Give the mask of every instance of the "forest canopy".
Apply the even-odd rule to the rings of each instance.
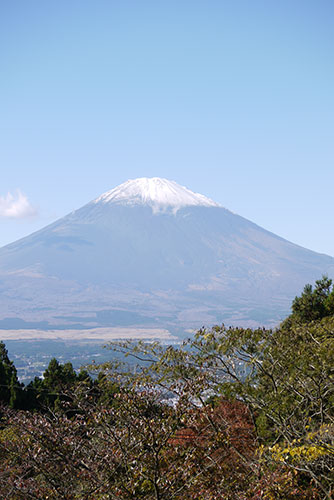
[[[314,286],[307,285],[301,295],[293,301],[291,314],[276,330],[218,327],[199,330],[195,336],[178,347],[128,342],[109,345],[110,350],[124,353],[127,362],[114,361],[76,373],[70,363],[62,365],[54,358],[41,379],[37,378],[25,387],[19,383],[14,365],[9,359],[4,343],[0,344],[1,410],[0,451],[0,492],[5,499],[167,499],[230,500],[285,499],[332,499],[334,476],[334,324],[333,287],[330,279],[323,277]]]

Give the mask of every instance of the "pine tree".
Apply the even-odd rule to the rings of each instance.
[[[0,401],[7,404],[13,408],[17,408],[20,404],[22,393],[22,384],[20,384],[17,375],[17,371],[12,361],[9,359],[7,350],[4,343],[1,340],[0,345]]]

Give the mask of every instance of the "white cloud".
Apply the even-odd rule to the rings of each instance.
[[[6,196],[0,196],[0,217],[13,218],[23,218],[35,215],[36,214],[36,210],[30,203],[27,197],[18,189],[15,194],[8,193]]]

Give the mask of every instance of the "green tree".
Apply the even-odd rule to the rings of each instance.
[[[27,386],[26,391],[32,396],[30,408],[35,407],[42,407],[52,409],[60,405],[61,400],[67,401],[69,398],[68,394],[69,389],[74,388],[76,384],[84,382],[87,384],[93,383],[88,373],[84,371],[81,372],[77,375],[71,363],[60,364],[56,358],[52,358],[47,368],[44,372],[42,379],[35,377],[34,381]]]
[[[179,398],[185,396],[181,393],[186,387],[189,404],[197,403],[204,407],[208,398],[214,401],[223,397],[243,402],[250,412],[261,451],[262,461],[272,471],[283,473],[284,492],[276,498],[292,498],[292,483],[304,495],[307,487],[311,492],[313,485],[323,498],[330,499],[334,482],[334,372],[333,368],[334,350],[334,317],[326,314],[322,319],[305,322],[294,321],[277,330],[232,328],[217,326],[209,330],[201,329],[194,338],[180,349],[167,348],[154,344],[140,344],[132,345],[125,343],[115,348],[147,362],[147,366],[141,367],[142,381],[146,377],[159,386],[175,393]],[[330,296],[331,283],[324,279],[317,282],[315,293],[324,304]],[[255,456],[251,470],[259,465]],[[314,306],[318,311],[320,307],[316,301]],[[269,483],[269,491],[274,491]],[[278,489],[273,495],[278,495]]]
[[[290,326],[294,322],[304,323],[323,318],[334,314],[334,290],[332,280],[325,275],[320,280],[315,281],[315,287],[313,288],[311,284],[307,284],[304,288],[303,293],[295,298],[292,304],[292,313],[283,324],[283,326]]]
[[[13,408],[18,408],[22,402],[22,396],[23,398],[22,389],[22,384],[20,384],[17,375],[17,371],[15,367],[13,362],[9,360],[8,353],[4,343],[0,341],[0,401],[4,403],[8,404]]]

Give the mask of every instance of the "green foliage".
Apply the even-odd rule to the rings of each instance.
[[[248,407],[253,415],[259,441],[263,443],[268,464],[277,461],[278,454],[273,454],[271,446],[276,445],[276,450],[289,450],[289,456],[294,456],[294,460],[284,459],[282,465],[295,471],[304,470],[303,474],[326,494],[325,498],[330,498],[331,486],[334,482],[334,452],[333,445],[329,443],[329,434],[334,425],[334,372],[333,368],[334,350],[334,317],[326,316],[321,320],[300,324],[295,322],[273,331],[261,329],[256,330],[244,329],[228,329],[219,326],[209,332],[200,331],[192,345],[198,359],[211,379],[211,386],[217,394],[225,394],[228,389],[228,394],[243,401]],[[328,432],[323,432],[324,425]]]
[[[295,298],[292,304],[292,314],[285,320],[284,325],[289,327],[292,323],[297,322],[304,323],[323,318],[334,314],[334,290],[332,282],[327,276],[323,276],[321,280],[316,280],[314,290],[311,284],[307,284],[304,288],[303,293]]]
[[[7,403],[10,407],[14,408],[18,408],[22,402],[23,398],[22,389],[23,385],[19,383],[16,369],[12,361],[9,360],[8,356],[8,352],[3,342],[0,342],[0,402]]]
[[[87,388],[87,390],[93,386],[93,381],[87,371],[81,370],[77,375],[72,365],[69,361],[62,366],[54,357],[50,362],[41,379],[37,377],[26,387],[27,398],[28,402],[25,408],[32,409],[54,410],[62,407],[61,403],[71,401],[69,394],[77,385],[81,385]]]

